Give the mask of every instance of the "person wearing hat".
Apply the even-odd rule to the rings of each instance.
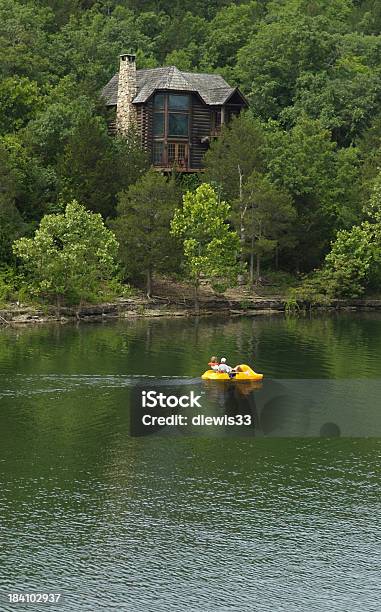
[[[218,367],[217,371],[219,372],[223,372],[228,374],[230,378],[234,378],[237,373],[241,371],[241,367],[238,365],[234,368],[233,368],[226,363],[226,358],[222,357],[220,361],[220,365]]]
[[[220,363],[218,367],[218,372],[221,372],[230,374],[233,370],[233,368],[226,363],[226,358],[224,357],[222,357],[220,361]]]

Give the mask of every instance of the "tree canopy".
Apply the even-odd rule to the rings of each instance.
[[[62,298],[68,298],[75,302],[94,297],[101,292],[102,283],[111,279],[116,271],[116,255],[118,246],[114,233],[105,227],[101,215],[89,212],[78,202],[74,201],[66,205],[65,213],[45,215],[33,238],[21,238],[14,243],[14,252],[22,261],[37,295],[53,297],[59,302]]]
[[[255,253],[250,241],[261,213],[266,216],[266,238],[255,238],[265,267],[279,264],[284,270],[308,272],[323,263],[333,241],[366,221],[365,209],[381,164],[381,12],[379,2],[342,0],[181,0],[0,0],[0,165],[0,263],[12,260],[11,241],[21,235],[31,236],[46,214],[63,212],[64,203],[76,198],[89,210],[101,213],[104,219],[118,216],[117,204],[139,199],[148,162],[133,133],[127,140],[111,137],[107,130],[107,114],[100,98],[100,90],[117,71],[119,53],[130,50],[137,53],[138,69],[173,64],[183,70],[221,73],[231,85],[238,85],[250,103],[249,111],[226,127],[205,156],[206,172],[203,177],[230,206],[228,221],[239,235],[246,261]],[[282,223],[276,213],[276,201],[285,214]]]

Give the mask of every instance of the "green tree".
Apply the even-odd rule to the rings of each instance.
[[[7,152],[0,144],[0,263],[9,262],[12,256],[12,242],[21,235],[24,229],[24,225],[19,212],[15,204],[16,184],[15,178],[10,167]]]
[[[237,76],[235,70],[237,59],[237,53],[247,42],[258,28],[263,9],[256,0],[241,4],[232,3],[228,6],[220,10],[209,24],[208,33],[204,46],[204,52],[203,63],[207,66],[215,67],[226,78],[233,83],[237,83]]]
[[[366,221],[359,226],[355,226],[350,230],[342,230],[338,232],[336,239],[332,246],[332,249],[326,257],[324,270],[321,278],[324,285],[326,293],[331,297],[358,297],[364,293],[369,278],[372,265],[375,263],[375,238],[374,227]]]
[[[44,165],[55,165],[67,143],[70,135],[74,133],[83,115],[91,117],[97,114],[98,108],[95,100],[78,91],[78,84],[72,75],[68,75],[59,81],[56,86],[50,88],[44,98],[44,104],[35,117],[31,119],[23,133],[23,142],[43,161]]]
[[[128,138],[113,138],[108,135],[105,121],[102,117],[91,115],[85,110],[78,118],[77,124],[68,138],[67,143],[59,160],[57,166],[60,183],[61,196],[64,200],[75,199],[84,203],[88,208],[105,216],[115,215],[116,194],[137,180],[141,173],[147,166],[146,156],[137,141],[135,134],[131,133]]]
[[[20,0],[0,0],[0,77],[5,78],[14,76],[25,77],[44,85],[51,80],[51,64],[49,60],[49,30],[54,18],[52,11],[47,7],[41,7],[38,2],[24,2]]]
[[[295,241],[290,225],[295,221],[296,213],[292,200],[289,194],[274,187],[266,177],[254,172],[245,185],[243,193],[243,200],[245,204],[245,216],[244,220],[246,244],[244,245],[245,251],[249,256],[250,266],[250,282],[254,281],[254,256],[256,260],[256,279],[258,283],[261,275],[261,262],[264,257],[275,254],[277,264],[279,252],[283,247],[292,247]]]
[[[22,262],[31,284],[36,294],[50,299],[55,299],[58,307],[64,297],[75,303],[100,296],[104,284],[117,273],[116,259],[118,244],[113,232],[105,227],[101,215],[89,212],[77,201],[67,204],[64,214],[53,214],[44,216],[33,238],[21,238],[14,243],[13,249],[15,254]]]
[[[120,194],[116,219],[111,222],[111,226],[115,232],[119,242],[119,255],[128,277],[136,279],[144,272],[146,277],[146,293],[150,298],[152,290],[152,274],[158,271],[167,271],[172,270],[176,261],[176,246],[174,240],[170,234],[170,223],[179,200],[179,196],[174,179],[168,180],[154,170],[149,170],[146,174],[126,191]]]
[[[330,31],[332,25],[327,19],[320,16],[313,17],[296,14],[292,14],[267,23],[262,23],[258,31],[238,53],[238,74],[252,102],[254,112],[263,119],[274,118],[278,117],[283,108],[292,106],[296,90],[297,80],[303,72],[315,72],[326,69],[338,58],[338,43],[339,35]]]
[[[186,14],[176,18],[170,19],[160,36],[160,41],[158,45],[160,49],[159,58],[166,65],[174,65],[181,70],[189,70],[199,65],[202,60],[203,54],[203,45],[210,27],[208,22],[203,18],[188,12]]]
[[[331,250],[326,257],[322,270],[317,272],[311,281],[307,281],[306,288],[327,296],[331,298],[351,298],[361,296],[365,291],[370,289],[378,291],[381,289],[381,176],[380,172],[374,183],[372,194],[363,211],[365,218],[361,224],[355,225],[350,230],[342,230],[338,232],[335,240],[332,244]]]
[[[38,91],[37,83],[32,81],[25,77],[14,76],[3,79],[0,83],[0,134],[4,134],[15,131],[26,125],[29,120],[33,118],[37,111],[41,101]]]
[[[171,233],[182,240],[187,273],[193,284],[195,299],[195,310],[199,311],[199,289],[201,278],[207,278],[220,288],[234,284],[239,270],[237,259],[239,255],[239,238],[236,232],[231,230],[227,222],[230,210],[230,206],[226,202],[220,201],[216,192],[209,184],[203,183],[195,191],[186,193],[183,198],[183,208],[176,211],[171,224]]]
[[[80,12],[71,16],[68,22],[55,34],[50,56],[52,72],[61,78],[68,74],[73,75],[78,83],[80,92],[96,96],[101,88],[118,69],[117,59],[122,50],[129,49],[139,52],[139,67],[146,67],[143,61],[146,56],[152,60],[155,50],[155,35],[152,39],[140,27],[147,27],[153,35],[154,28],[152,20],[156,23],[156,29],[159,30],[160,16],[154,15],[147,19],[145,14],[138,16],[124,6],[117,6],[110,15],[101,11],[95,6],[89,10]]]
[[[239,198],[243,183],[247,180],[254,170],[261,171],[265,169],[265,133],[262,125],[248,113],[244,113],[235,118],[227,125],[223,127],[221,136],[213,141],[205,156],[205,180],[212,184],[217,184],[222,187],[224,197],[230,202]]]
[[[381,28],[381,7],[378,0],[363,0],[355,5],[352,12],[351,19],[354,28],[363,33],[374,36],[378,36]]]
[[[231,0],[210,0],[206,3],[205,0],[127,0],[127,6],[139,12],[148,11],[162,11],[172,16],[180,16],[186,13],[191,12],[209,19],[213,17],[220,9],[227,5],[231,4]],[[240,0],[244,2],[246,0]]]
[[[29,147],[26,146],[20,134],[7,135],[0,141],[7,152],[8,160],[8,164],[14,178],[15,184],[15,203],[21,215],[25,222],[32,226],[36,224],[39,220],[48,210],[53,202],[55,204],[57,197],[57,180],[55,168],[49,165],[44,165],[39,157],[33,154]]]
[[[280,114],[282,123],[289,126],[295,123],[303,114],[313,119],[319,119],[323,127],[330,129],[335,140],[342,146],[347,146],[353,144],[362,131],[369,126],[374,114],[378,107],[381,88],[378,71],[367,66],[358,58],[354,57],[341,58],[334,68],[327,71],[316,73],[304,73],[297,79],[295,95],[292,106],[285,108]]]
[[[307,271],[320,264],[325,249],[327,249],[335,227],[335,215],[337,210],[336,193],[336,144],[332,142],[330,132],[322,127],[320,122],[301,118],[295,127],[288,132],[276,128],[268,134],[268,175],[272,183],[281,190],[290,193],[297,210],[297,218],[293,227],[293,233],[297,246],[289,255],[289,263],[298,270]]]

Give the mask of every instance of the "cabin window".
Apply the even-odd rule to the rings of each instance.
[[[189,129],[189,113],[190,99],[189,95],[183,94],[168,94],[168,135],[173,136],[188,137]]]
[[[189,111],[189,95],[169,94],[168,99],[168,106],[170,111]]]
[[[221,127],[221,111],[222,110],[219,109],[212,111],[212,130],[216,133],[220,131]]]
[[[168,132],[169,136],[180,136],[187,137],[189,129],[189,122],[187,114],[173,113],[169,113],[169,123]]]
[[[162,166],[177,164],[185,167],[188,159],[188,143],[189,137],[191,97],[189,94],[166,93],[156,93],[153,100],[153,164]]]
[[[164,147],[163,142],[157,141],[155,143],[154,141],[153,152],[153,156],[154,164],[158,165],[162,165],[163,163],[163,157]]]
[[[169,143],[168,146],[168,161],[169,163],[173,163],[175,159],[175,144],[173,143]]]
[[[173,166],[175,163],[179,168],[184,168],[187,166],[188,158],[188,145],[184,143],[180,143],[170,142],[167,147],[167,157],[168,165]]]
[[[154,106],[155,110],[158,109],[164,109],[164,102],[165,98],[164,94],[156,94],[154,98]]]
[[[164,118],[164,113],[162,112],[155,112],[154,115],[153,128],[153,132],[155,137],[163,137],[164,135],[164,129],[165,125]]]

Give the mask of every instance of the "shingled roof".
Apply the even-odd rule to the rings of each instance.
[[[137,95],[132,102],[137,104],[146,102],[155,90],[167,90],[188,91],[198,93],[205,103],[209,105],[219,105],[224,104],[236,89],[229,86],[227,82],[219,75],[215,74],[197,73],[182,72],[173,66],[150,69],[137,70]],[[118,82],[118,72],[107,84],[102,91],[102,96],[106,101],[106,105],[112,106],[117,104]]]

